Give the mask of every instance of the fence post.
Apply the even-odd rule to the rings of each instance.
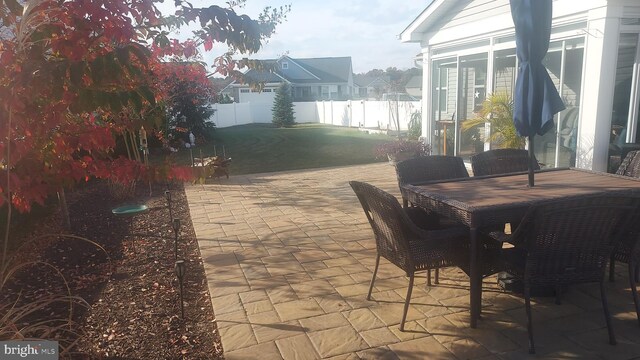
[[[234,101],[233,106],[233,110],[234,124],[237,125],[237,115],[236,108],[236,104]]]
[[[331,125],[335,125],[334,112],[334,104],[333,100],[330,100],[331,119]]]

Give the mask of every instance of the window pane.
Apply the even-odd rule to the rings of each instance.
[[[432,142],[433,145],[432,150],[434,154],[446,154],[453,155],[454,151],[454,145],[455,129],[453,119],[456,107],[457,83],[457,58],[450,58],[448,59],[433,61],[432,72],[433,79],[432,97],[431,101],[432,107],[432,112],[431,117],[433,133]]]
[[[535,153],[538,160],[546,167],[560,167],[575,166],[576,156],[577,134],[579,115],[579,104],[581,89],[582,69],[584,54],[584,38],[578,38],[550,43],[550,49],[543,62],[565,105],[566,109],[554,116],[554,129],[536,139]],[[564,64],[562,59],[564,51]]]
[[[484,145],[484,124],[480,125],[474,127],[463,131],[461,127],[464,122],[469,119],[474,119],[478,117],[478,111],[480,110],[485,99],[487,64],[487,53],[460,57],[460,80],[459,85],[461,90],[459,94],[458,105],[458,114],[456,117],[458,124],[458,155],[467,157],[483,151]]]
[[[512,98],[515,85],[515,79],[517,70],[516,67],[516,54],[515,49],[509,49],[507,50],[495,51],[494,66],[494,76],[493,93],[504,93],[509,94]]]

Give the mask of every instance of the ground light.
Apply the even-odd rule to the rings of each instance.
[[[178,241],[179,231],[181,226],[180,219],[175,218],[177,219],[173,219],[173,224],[172,222],[174,233],[175,238],[174,243],[174,259],[177,259],[178,245]]]
[[[186,270],[186,266],[184,262],[184,260],[177,260],[175,263],[175,271],[176,275],[178,278],[180,286],[180,296],[181,312],[181,316],[184,321],[184,302],[183,281],[185,274]]]

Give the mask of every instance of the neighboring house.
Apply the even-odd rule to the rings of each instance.
[[[388,75],[373,76],[360,74],[354,76],[354,79],[356,90],[354,97],[365,99],[380,99],[383,94],[389,92],[391,88],[391,81]]]
[[[411,77],[405,86],[405,89],[406,93],[413,97],[418,99],[422,98],[422,77],[421,75],[418,75]]]
[[[543,136],[537,136],[534,149],[538,160],[552,167],[573,166],[601,171],[609,170],[628,146],[624,143],[640,143],[640,2],[636,0],[554,0],[550,47],[544,62],[565,103],[567,109],[556,116],[556,128]],[[475,152],[473,142],[478,139],[459,131],[461,122],[473,117],[487,94],[498,92],[513,93],[517,69],[515,32],[508,0],[434,0],[400,35],[401,41],[421,43],[423,76],[422,101],[423,134],[433,146],[434,153],[442,153],[444,146],[448,142],[447,151],[460,156],[470,156]]]
[[[232,100],[234,95],[231,86],[232,81],[231,79],[223,78],[209,77],[209,79],[213,86],[216,92],[216,95],[220,96],[221,95],[228,95]]]
[[[291,92],[294,101],[339,100],[347,100],[353,98],[354,86],[351,57],[339,57],[317,58],[295,59],[288,56],[283,56],[278,59],[266,60],[261,61],[265,68],[261,70],[252,69],[245,73],[243,83],[233,82],[230,86],[233,90],[234,98],[238,102],[273,102],[277,88],[286,81],[291,87]]]

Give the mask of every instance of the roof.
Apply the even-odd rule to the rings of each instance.
[[[421,75],[418,75],[411,77],[407,83],[406,82],[405,88],[422,88],[422,77]]]
[[[214,88],[217,92],[220,92],[224,90],[233,82],[233,78],[222,78],[210,76],[209,79]]]
[[[328,58],[318,58],[296,59],[292,59],[325,82],[347,82],[352,72],[352,64],[351,57],[330,57]]]
[[[422,34],[429,32],[430,28],[441,20],[448,12],[452,8],[457,5],[470,2],[470,0],[431,0],[430,4],[400,33],[399,37],[402,42],[420,42],[422,39]]]
[[[389,85],[391,81],[389,75],[371,76],[362,74],[354,75],[354,83],[360,87],[365,87],[381,85]]]
[[[288,56],[284,56],[278,59],[272,59],[262,60],[268,69],[270,66],[274,71],[253,69],[244,74],[245,83],[274,83],[286,81],[294,84],[317,83],[344,83],[349,82],[349,77],[352,72],[352,64],[351,57],[301,58],[303,59],[296,59]],[[280,65],[284,62],[290,62],[291,64],[287,69],[283,69]]]

